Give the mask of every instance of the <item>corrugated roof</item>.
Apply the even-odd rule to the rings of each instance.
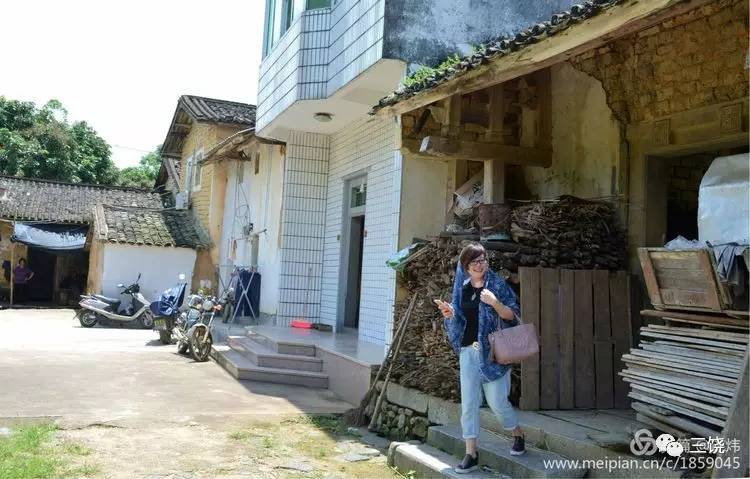
[[[204,248],[210,246],[205,233],[188,210],[140,208],[130,208],[107,205],[97,205],[95,212],[95,227],[94,238],[108,242],[125,244],[170,247]]]
[[[11,220],[35,221],[51,223],[72,223],[87,224],[92,222],[92,211],[97,204],[106,203],[121,206],[159,208],[163,206],[160,195],[148,190],[113,186],[71,183],[39,179],[0,176],[0,218]]]
[[[529,27],[512,37],[502,37],[481,46],[475,53],[464,57],[454,66],[443,71],[437,71],[422,81],[408,86],[403,86],[382,99],[373,108],[373,112],[398,103],[454,79],[471,70],[476,69],[506,55],[520,50],[547,37],[555,35],[575,24],[579,23],[615,6],[626,2],[626,0],[590,0],[579,4],[573,5],[570,10],[553,15],[550,20]]]

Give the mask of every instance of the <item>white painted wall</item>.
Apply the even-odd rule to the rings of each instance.
[[[338,299],[340,290],[339,275],[341,260],[341,245],[344,187],[346,179],[361,172],[367,174],[367,194],[365,212],[365,235],[363,248],[362,283],[360,303],[359,336],[361,340],[383,345],[390,338],[395,295],[396,273],[385,262],[397,251],[401,176],[401,156],[396,154],[396,140],[397,126],[393,120],[375,117],[362,120],[331,136],[326,208],[321,303],[321,322],[336,325]]]
[[[188,248],[159,247],[138,245],[128,245],[105,243],[103,247],[102,264],[102,294],[113,297],[119,297],[120,289],[116,286],[119,282],[128,285],[135,281],[139,273],[143,274],[140,281],[141,292],[146,298],[152,301],[157,299],[163,291],[179,283],[179,274],[184,273],[188,283],[192,275],[196,258],[196,251]]]
[[[260,145],[261,154],[258,174],[254,173],[254,162],[244,162],[244,174],[239,182],[242,162],[234,161],[228,166],[227,184],[222,235],[220,246],[221,272],[226,285],[233,266],[251,266],[251,240],[243,234],[243,226],[249,222],[253,223],[255,231],[268,230],[259,239],[258,271],[261,275],[260,311],[272,315],[278,312],[281,263],[279,240],[281,221],[283,162],[279,146],[271,145]],[[232,244],[237,241],[233,258]]]

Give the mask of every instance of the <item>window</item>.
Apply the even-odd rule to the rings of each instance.
[[[263,50],[264,57],[271,51],[278,40],[288,30],[292,23],[295,16],[295,0],[266,0],[266,11]],[[296,0],[297,5],[302,5],[301,0]]]
[[[201,150],[194,155],[192,174],[193,172],[192,183],[193,190],[200,190],[201,186],[202,167],[203,167],[202,161],[203,159],[203,151]]]
[[[307,0],[307,9],[313,9],[330,7],[331,3],[331,0]]]
[[[351,187],[350,197],[351,199],[350,203],[350,207],[353,208],[364,206],[366,203],[367,183],[362,183],[362,184]]]

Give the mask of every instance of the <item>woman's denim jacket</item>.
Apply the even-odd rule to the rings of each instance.
[[[501,303],[508,307],[513,311],[516,318],[511,321],[506,321],[499,318],[494,308],[480,301],[478,319],[478,340],[482,361],[480,367],[483,382],[490,382],[502,377],[512,366],[493,362],[490,358],[489,334],[497,330],[498,321],[502,330],[519,324],[520,310],[516,295],[504,279],[499,276],[493,271],[488,269],[485,280],[485,288],[491,291]],[[444,321],[444,323],[448,339],[455,352],[459,354],[466,324],[466,320],[461,309],[462,288],[469,282],[470,278],[459,262],[456,272],[452,296],[452,304],[454,311],[454,318]]]

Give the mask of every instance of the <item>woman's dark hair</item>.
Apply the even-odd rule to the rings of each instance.
[[[18,260],[18,264],[20,264],[22,262],[25,264],[27,264],[27,262],[25,258],[21,258]]]
[[[459,261],[461,265],[465,272],[468,272],[469,264],[474,260],[479,257],[484,255],[486,258],[486,250],[481,244],[477,243],[471,243],[463,248],[459,256]]]

